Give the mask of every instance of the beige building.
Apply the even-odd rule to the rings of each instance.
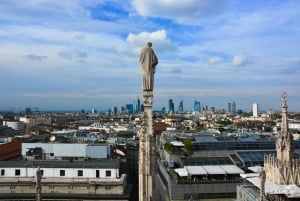
[[[36,200],[39,189],[41,200],[119,200],[126,201],[130,199],[131,186],[126,184],[126,174],[119,175],[119,159],[101,159],[103,160],[87,161],[0,161],[0,200]],[[37,178],[37,171],[39,167],[41,177],[40,182]]]

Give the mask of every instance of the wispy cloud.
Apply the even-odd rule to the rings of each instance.
[[[72,60],[72,59],[77,58],[83,58],[87,57],[87,53],[77,50],[64,50],[66,51],[62,51],[58,52],[58,55],[64,58]]]
[[[132,0],[132,4],[136,9],[139,14],[143,16],[154,17],[166,18],[173,19],[180,23],[197,23],[196,19],[200,19],[204,17],[213,16],[218,15],[223,12],[225,5],[226,1],[222,0],[191,0],[187,1],[165,0],[154,0],[150,1],[146,0]]]
[[[24,57],[30,60],[34,60],[37,61],[43,60],[49,58],[47,56],[43,56],[32,54],[27,54],[29,55],[25,55]]]

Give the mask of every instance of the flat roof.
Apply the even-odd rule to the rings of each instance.
[[[55,160],[39,161],[0,161],[0,167],[13,168],[17,167],[22,168],[27,167],[27,168],[31,167],[38,168],[36,167],[45,168],[115,168],[119,169],[120,163],[119,159],[100,159],[98,160],[78,161]]]
[[[224,169],[227,174],[241,174],[245,172],[237,166],[235,165],[222,165],[221,167]]]
[[[211,175],[226,174],[226,171],[220,166],[210,165],[206,165],[208,166],[203,166],[203,167],[207,172],[207,174]]]
[[[184,166],[184,168],[189,176],[196,175],[218,175],[223,174],[221,175],[232,174],[241,174],[245,172],[237,166],[235,165],[205,165],[203,166]],[[177,172],[175,168],[175,171],[181,176],[180,174],[184,175],[184,171],[182,170],[177,170]],[[182,169],[181,167],[180,169]]]
[[[204,166],[186,166],[183,168],[185,168],[189,176],[196,175],[206,175],[207,173],[207,171],[202,167]]]
[[[185,177],[188,176],[188,173],[186,169],[184,168],[177,168],[173,170],[181,177]]]

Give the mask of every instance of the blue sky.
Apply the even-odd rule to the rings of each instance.
[[[218,109],[227,108],[227,102],[235,101],[238,109],[251,109],[253,103],[257,102],[262,109],[281,110],[281,92],[287,91],[289,110],[300,112],[300,1],[262,0],[245,1],[241,0],[121,0],[2,0],[0,6],[0,110],[8,110],[29,107],[38,107],[42,110],[70,110],[91,109],[106,110],[114,106],[120,107],[132,102],[141,92],[141,76],[138,60],[140,51],[150,40],[159,60],[155,77],[154,102],[154,109],[160,109],[168,104],[168,99],[172,98],[176,108],[182,99],[186,110],[192,109],[194,100],[199,100],[203,105],[214,106]]]

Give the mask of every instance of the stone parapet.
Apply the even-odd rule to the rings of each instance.
[[[289,185],[291,184],[300,185],[300,161],[297,159],[293,159],[289,161],[282,161],[278,159],[274,156],[273,155],[269,155],[264,157],[264,166],[266,174],[266,177],[273,182],[280,185]]]

